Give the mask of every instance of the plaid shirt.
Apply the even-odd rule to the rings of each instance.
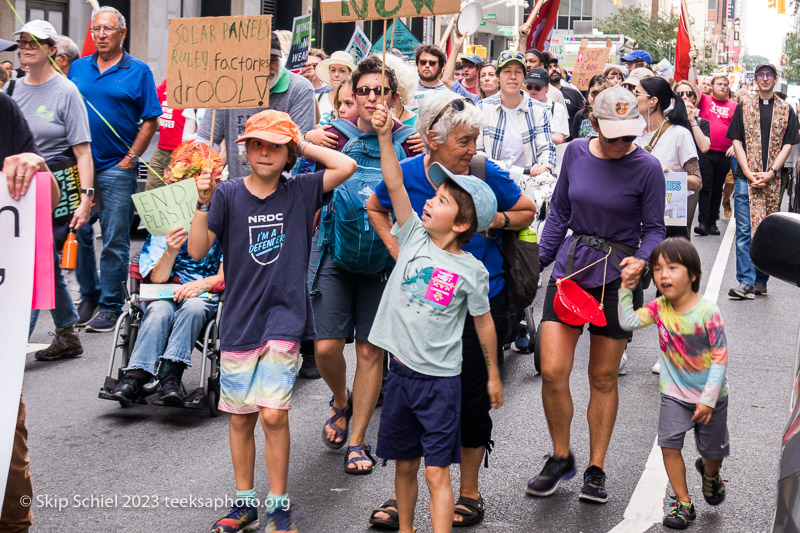
[[[522,105],[516,109],[518,127],[521,132],[526,166],[531,166],[537,163],[554,170],[556,166],[556,153],[555,146],[552,141],[550,121],[546,105],[533,99],[527,94],[522,91],[523,97]],[[501,148],[505,137],[508,117],[501,105],[500,92],[480,101],[478,105],[482,109],[488,125],[483,128],[477,140],[477,150],[486,152],[491,159],[500,160]]]

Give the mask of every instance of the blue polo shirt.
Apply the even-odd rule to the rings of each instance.
[[[503,264],[503,258],[494,241],[476,233],[467,245],[460,247],[483,263],[489,274],[490,280],[489,298],[493,298],[505,287]],[[430,182],[424,169],[424,153],[417,156],[406,159],[400,163],[403,174],[404,185],[408,193],[414,211],[421,217],[425,202],[436,194],[436,190]],[[495,194],[499,211],[506,211],[512,208],[520,199],[522,192],[506,171],[487,158],[486,163],[486,182]],[[381,181],[375,188],[375,195],[384,209],[392,210],[392,205],[385,182]],[[496,233],[500,230],[490,230]]]
[[[162,115],[162,110],[151,71],[148,65],[123,50],[123,56],[118,63],[101,74],[97,64],[97,54],[76,60],[71,66],[68,75],[70,80],[74,82],[86,100],[92,139],[91,146],[96,172],[115,166],[123,158],[134,141],[141,127],[141,122]],[[121,138],[117,136],[92,107],[93,106],[112,125]]]

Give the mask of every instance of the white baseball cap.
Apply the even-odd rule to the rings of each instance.
[[[14,33],[15,37],[23,33],[27,33],[33,36],[38,40],[51,40],[57,44],[58,42],[58,33],[50,22],[38,19],[36,19],[28,22],[19,30]]]

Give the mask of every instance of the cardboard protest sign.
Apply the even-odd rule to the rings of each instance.
[[[395,0],[388,3],[388,8],[386,0],[320,0],[321,18],[323,23],[384,19],[407,17],[416,17],[460,13],[460,0]]]
[[[305,63],[307,59],[310,41],[311,27],[311,12],[305,15],[296,17],[293,20],[291,44],[285,68],[291,71],[299,70]]]
[[[33,287],[36,222],[36,206],[37,186],[31,186],[27,194],[18,201],[11,200],[6,185],[0,188],[0,248],[3,252],[0,256],[0,336],[3,340],[3,370],[0,374],[0,405],[5,406],[0,411],[0,470],[8,472],[14,437],[20,394],[23,378]],[[7,476],[0,477],[0,504],[5,493]],[[0,182],[5,185],[6,177],[0,172]]]
[[[190,178],[172,184],[132,195],[132,199],[139,215],[147,230],[154,236],[164,236],[178,224],[188,230],[195,211],[198,194],[195,180]]]
[[[167,60],[167,76],[168,100],[172,109],[197,108],[243,108],[268,106],[272,19],[270,15],[258,16],[176,18],[169,20],[169,50]]]
[[[611,51],[612,45],[610,39],[606,39],[606,46],[602,48],[589,47],[587,39],[583,39],[581,43],[577,59],[572,73],[571,82],[574,85],[581,91],[587,91],[589,86],[589,81],[594,75],[603,73],[608,58]]]
[[[360,27],[356,26],[350,41],[345,50],[346,52],[350,53],[356,63],[368,55],[371,48],[372,48],[372,44],[369,39]]]
[[[385,36],[386,38],[387,52],[390,52],[392,36],[394,34],[394,48],[398,49],[403,55],[413,57],[415,53],[415,49],[420,43],[405,24],[399,20],[395,20],[387,29]],[[382,53],[384,40],[382,37],[371,47],[371,52],[378,54]]]
[[[669,226],[686,226],[687,222],[687,216],[688,184],[686,172],[670,172],[665,173],[666,187],[665,210],[665,224]]]

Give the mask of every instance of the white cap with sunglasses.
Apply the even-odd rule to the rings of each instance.
[[[594,117],[598,119],[599,126],[603,136],[609,139],[627,136],[641,136],[642,128],[639,118],[638,104],[634,94],[621,86],[614,86],[601,91],[595,98],[592,112]]]
[[[59,39],[57,32],[51,23],[43,20],[36,19],[28,22],[13,34],[17,37],[23,33],[27,33],[39,40],[50,40],[57,44]]]

